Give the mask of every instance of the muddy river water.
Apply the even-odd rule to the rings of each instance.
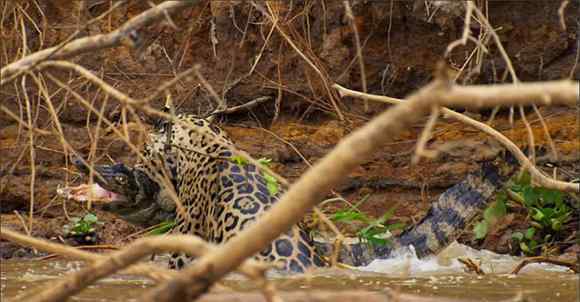
[[[355,270],[343,269],[327,269],[315,271],[305,276],[293,276],[274,274],[270,276],[279,292],[301,292],[315,290],[326,290],[334,292],[345,290],[354,290],[383,291],[388,288],[423,297],[436,297],[470,301],[503,301],[520,294],[532,301],[578,301],[580,281],[577,275],[564,268],[546,264],[532,264],[526,267],[517,275],[508,274],[521,258],[499,255],[484,251],[476,251],[464,246],[456,244],[444,251],[437,257],[418,260],[411,251],[403,252],[393,259],[376,261],[366,267]],[[54,260],[3,260],[0,275],[2,302],[6,298],[12,298],[48,283],[64,275],[83,267],[83,262]],[[100,281],[86,289],[72,299],[74,301],[133,301],[154,284],[145,278],[116,275]],[[256,292],[257,284],[232,273],[222,284],[230,291],[239,292]],[[479,263],[486,274],[482,276],[464,272],[464,267],[455,259],[459,257],[469,257]],[[160,266],[165,267],[164,259],[155,260]]]

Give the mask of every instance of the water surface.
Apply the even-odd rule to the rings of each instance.
[[[270,278],[276,285],[278,291],[295,291],[326,290],[335,292],[343,290],[359,290],[382,291],[386,288],[396,289],[402,292],[427,297],[444,297],[477,301],[502,301],[521,293],[532,301],[577,301],[579,281],[578,276],[564,268],[543,264],[533,264],[528,266],[517,275],[508,274],[521,259],[514,257],[494,254],[486,251],[477,251],[455,243],[438,256],[420,260],[415,257],[411,250],[402,252],[392,259],[375,261],[368,266],[354,270],[344,269],[323,269],[304,275],[292,276],[275,273],[270,274]],[[82,262],[62,260],[33,260],[2,260],[0,280],[2,298],[11,298],[42,286],[84,266]],[[116,275],[102,280],[86,289],[70,300],[73,301],[135,301],[148,288],[155,284],[146,278]],[[233,273],[222,284],[230,290],[241,292],[256,291],[257,284]],[[482,263],[481,267],[487,274],[482,276],[464,272],[463,265],[456,260],[457,257],[469,257]],[[165,268],[165,258],[160,256],[155,262]]]

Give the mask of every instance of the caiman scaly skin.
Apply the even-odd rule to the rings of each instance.
[[[422,257],[439,252],[454,240],[464,229],[467,223],[477,215],[488,204],[488,200],[502,187],[503,180],[511,171],[500,172],[497,167],[490,163],[484,163],[479,171],[469,174],[464,180],[450,188],[440,195],[423,218],[417,223],[404,231],[398,236],[391,240],[392,244],[383,246],[370,246],[365,243],[348,244],[341,251],[338,258],[340,262],[354,266],[364,266],[376,259],[384,259],[389,257],[393,251],[399,248],[413,245],[418,256]],[[332,247],[328,244],[315,242],[318,252],[324,255],[330,255]]]
[[[177,115],[178,121],[185,123],[160,123],[151,136],[143,154],[150,162],[146,166],[143,162],[134,167],[128,167],[123,164],[96,166],[94,170],[102,176],[94,178],[103,188],[125,196],[127,200],[118,202],[106,210],[116,213],[131,222],[147,223],[153,221],[152,217],[176,218],[175,233],[193,234],[213,243],[220,244],[230,239],[254,221],[274,204],[282,193],[270,194],[264,177],[257,167],[250,163],[241,163],[234,158],[228,146],[234,144],[224,131],[206,120],[187,115]],[[496,167],[489,163],[483,165],[481,170],[469,175],[465,179],[442,194],[422,220],[392,240],[392,246],[372,246],[362,243],[344,245],[339,255],[340,262],[356,266],[366,265],[374,259],[388,258],[393,250],[401,246],[414,245],[419,257],[438,252],[456,238],[466,225],[488,202],[491,197],[501,186],[503,178]],[[330,255],[331,247],[328,243],[315,242],[300,225],[296,225],[256,256],[258,260],[278,262],[288,271],[301,272],[312,266],[319,267],[328,265],[320,257]],[[162,187],[154,181],[156,175],[169,175],[179,199],[187,211],[186,216],[175,210],[175,206]],[[170,261],[170,268],[181,268],[191,259],[175,253]],[[88,169],[77,163],[82,172],[88,173]]]

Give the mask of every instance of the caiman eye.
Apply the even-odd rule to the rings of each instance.
[[[117,176],[115,176],[115,180],[119,183],[121,184],[125,184],[127,182],[127,178],[125,176],[121,175]]]

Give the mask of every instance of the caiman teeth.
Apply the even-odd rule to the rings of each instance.
[[[109,191],[95,183],[91,185],[89,184],[82,184],[78,186],[74,187],[66,187],[57,189],[57,194],[67,199],[70,199],[81,202],[90,200],[105,203],[122,200],[123,196],[119,194]]]

